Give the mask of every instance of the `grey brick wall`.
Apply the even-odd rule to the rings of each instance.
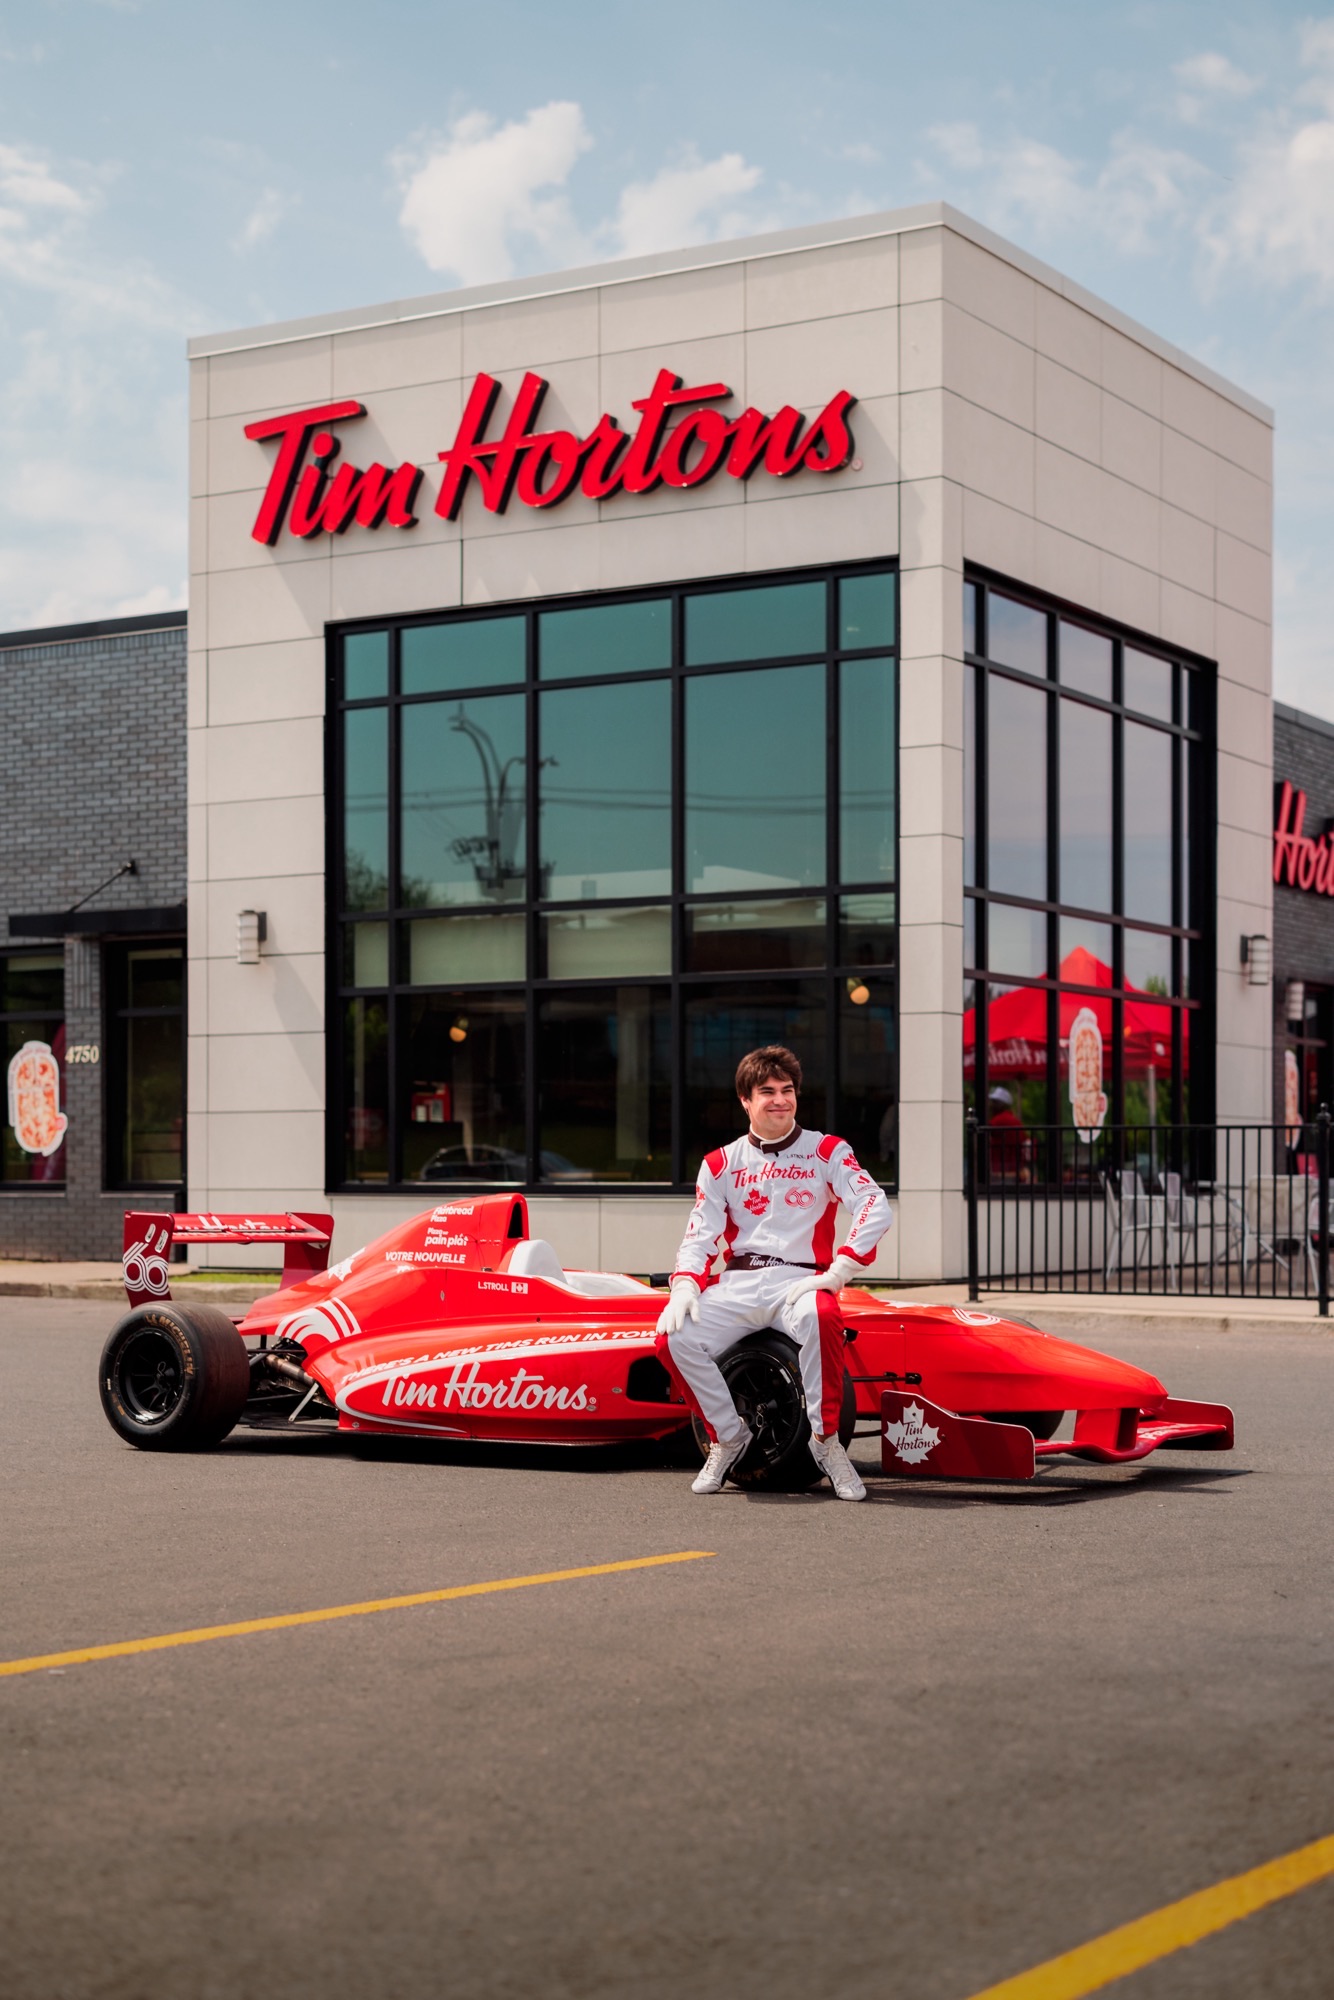
[[[1334,898],[1276,883],[1274,890],[1274,1116],[1281,1116],[1283,1105],[1284,988],[1291,977],[1334,987]],[[1274,772],[1276,791],[1285,778],[1308,795],[1304,832],[1318,835],[1327,820],[1334,821],[1334,725],[1275,703],[1274,718]]]
[[[7,946],[9,914],[64,910],[81,899],[124,860],[134,858],[138,872],[111,885],[89,907],[100,910],[176,905],[186,899],[186,631],[178,616],[169,626],[148,618],[0,638],[0,929]],[[103,1065],[66,1069],[66,1190],[62,1193],[0,1192],[0,1258],[119,1258],[124,1207],[171,1208],[171,1198],[103,1193]],[[74,936],[65,942],[67,1042],[106,1045],[99,946]]]

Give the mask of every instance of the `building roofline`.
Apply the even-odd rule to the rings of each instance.
[[[1334,738],[1334,724],[1324,718],[1298,710],[1276,700],[1273,704],[1274,718],[1330,738]]]
[[[23,630],[0,634],[0,651],[50,644],[183,628],[187,622],[187,612],[182,609],[156,613]]]
[[[1268,405],[1050,266],[944,202],[932,203],[551,273],[192,338],[187,345],[191,361],[287,344],[334,333],[363,330],[639,281],[644,278],[709,269],[732,263],[946,227],[1040,282],[1272,427],[1275,413]]]

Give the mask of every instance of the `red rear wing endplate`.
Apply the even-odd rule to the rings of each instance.
[[[173,1242],[239,1245],[281,1243],[285,1247],[279,1290],[327,1269],[334,1219],[326,1214],[291,1212],[271,1215],[139,1212],[125,1213],[122,1266],[124,1285],[131,1307],[170,1298],[169,1260]]]

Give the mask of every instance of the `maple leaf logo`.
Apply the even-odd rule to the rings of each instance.
[[[760,1216],[766,1213],[769,1206],[769,1198],[757,1189],[752,1189],[745,1199],[744,1206],[752,1215]]]
[[[940,1431],[926,1423],[924,1409],[914,1402],[905,1405],[902,1422],[885,1424],[885,1435],[900,1460],[911,1465],[921,1464],[940,1441]]]

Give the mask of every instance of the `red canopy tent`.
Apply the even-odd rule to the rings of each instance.
[[[1038,987],[1017,987],[988,1004],[988,1076],[993,1084],[1007,1078],[1041,1077],[1047,1074],[1047,991]],[[1128,987],[1122,1005],[1123,1057],[1127,1071],[1144,1073],[1151,1067],[1164,1075],[1171,1062],[1172,1008],[1156,996]],[[1091,1008],[1103,1037],[1109,1068],[1113,1028],[1112,995],[1063,992],[1058,995],[1059,1040],[1067,1048],[1072,1023],[1081,1008]],[[1081,946],[1068,953],[1058,970],[1061,983],[1088,988],[1111,989],[1112,970]],[[976,1069],[976,1008],[968,1008],[963,1017],[964,1075],[971,1079]],[[1188,1018],[1183,1010],[1183,1068],[1187,1067],[1186,1042]]]

